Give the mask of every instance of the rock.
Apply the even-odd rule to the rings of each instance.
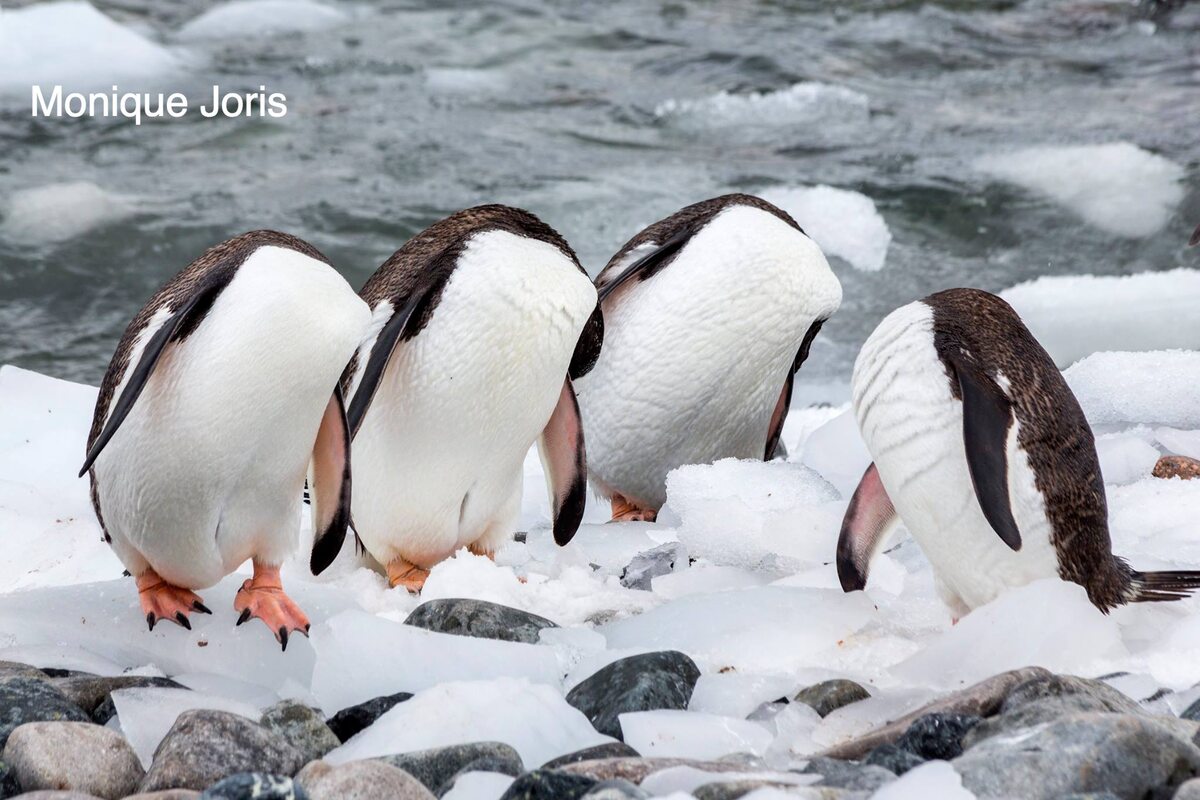
[[[44,678],[40,679],[22,676],[0,680],[0,748],[4,747],[9,735],[22,724],[39,721],[64,721],[89,722],[88,716]]]
[[[427,601],[416,608],[405,620],[405,624],[443,633],[533,644],[539,643],[540,630],[559,627],[552,621],[528,612],[486,601],[470,599],[445,598]]]
[[[914,721],[909,728],[896,742],[896,746],[915,754],[925,760],[949,760],[963,754],[963,737],[983,720],[978,716],[966,714],[931,713],[923,716]]]
[[[624,569],[620,578],[621,584],[628,588],[649,591],[654,577],[671,573],[677,563],[687,564],[688,556],[681,542],[675,541],[666,543],[652,549],[638,553]]]
[[[598,781],[621,779],[639,785],[649,774],[673,767],[685,766],[704,771],[717,773],[733,771],[745,772],[750,770],[725,760],[717,761],[706,761],[678,758],[617,757],[582,761],[565,765],[556,771],[586,776]]]
[[[376,760],[398,768],[413,776],[432,792],[436,791],[468,766],[486,759],[493,765],[489,770],[515,776],[524,771],[524,766],[518,753],[509,745],[498,742],[478,742],[387,756]]]
[[[1048,677],[1052,674],[1041,667],[1028,667],[1002,673],[966,688],[937,699],[916,710],[865,735],[829,748],[816,755],[845,760],[859,759],[881,744],[895,742],[917,718],[930,713],[960,713],[986,717],[994,714],[1011,690],[1019,685],[1036,678]]]
[[[1094,793],[1090,792],[1086,793],[1074,793],[1057,798],[1057,800],[1123,800],[1110,792],[1104,791],[1105,792]],[[1174,798],[1179,798],[1180,796],[1177,792]]]
[[[618,741],[585,748],[556,758],[543,764],[540,768],[548,770],[583,761],[622,757],[640,757],[639,753],[626,743]]]
[[[196,800],[201,797],[201,793],[194,790],[176,789],[172,790],[165,790],[146,793],[141,793],[127,796],[124,800]]]
[[[21,800],[101,800],[93,795],[87,794],[80,792],[68,790],[38,790],[25,793],[15,796]]]
[[[342,709],[326,722],[328,726],[341,742],[345,742],[358,733],[372,724],[383,714],[399,703],[412,698],[412,693],[402,692],[394,694],[376,697],[359,704]]]
[[[11,767],[0,759],[0,798],[7,798],[15,796],[21,793],[21,788]]]
[[[818,774],[822,777],[815,785],[858,791],[873,792],[896,779],[896,775],[886,768],[876,765],[842,761],[820,757],[811,759],[801,772],[808,774]]]
[[[10,734],[2,756],[23,790],[74,790],[114,800],[134,793],[143,777],[144,771],[134,750],[124,737],[115,731],[89,722],[29,722],[17,728]]]
[[[200,800],[309,800],[308,794],[289,777],[258,772],[244,772],[226,777],[206,789],[200,796]]]
[[[618,717],[621,713],[663,709],[686,710],[700,672],[691,658],[677,651],[664,651],[630,656],[609,664],[571,689],[566,698],[567,702],[584,713],[599,732],[623,740]]]
[[[264,727],[279,734],[301,752],[306,763],[318,760],[340,745],[340,740],[325,722],[323,716],[319,710],[293,700],[282,700],[264,711],[260,723]]]
[[[894,744],[881,744],[871,751],[864,760],[864,764],[880,767],[898,776],[924,763],[925,759],[913,753]]]
[[[1200,721],[1200,698],[1187,707],[1180,715],[1180,718],[1195,721]]]
[[[1144,709],[1139,704],[1105,683],[1066,675],[1051,675],[1026,682],[1014,688],[1002,703],[997,715],[980,723],[963,738],[963,747],[968,749],[988,738],[1059,719],[1072,714],[1087,712],[1108,712],[1132,714],[1145,714]]]
[[[85,711],[99,724],[105,724],[115,712],[111,700],[111,692],[119,689],[147,687],[165,687],[183,689],[188,688],[173,680],[163,677],[126,675],[109,677],[79,675],[53,679],[51,683],[69,699]],[[107,700],[107,706],[105,711],[97,715],[97,711]]]
[[[597,782],[582,796],[583,800],[644,800],[650,796],[638,786],[628,781],[616,779]]]
[[[1181,784],[1174,795],[1172,800],[1200,800],[1200,778],[1193,778]]]
[[[1130,714],[1086,713],[1072,715],[1030,730],[1022,736],[993,737],[976,744],[952,762],[965,787],[981,797],[1019,797],[1028,800],[1055,800],[1065,794],[1108,791],[1120,797],[1169,797],[1173,788],[1200,773],[1200,748],[1181,739],[1174,730],[1150,717]]]
[[[141,785],[142,792],[176,788],[205,789],[227,777],[249,772],[286,776],[294,775],[304,764],[303,754],[280,735],[252,721],[231,713],[212,710],[190,710],[180,714],[156,750],[152,764]]]
[[[1200,477],[1200,460],[1184,456],[1168,455],[1159,458],[1152,471],[1153,476],[1159,478],[1171,478],[1176,477],[1186,480]]]
[[[311,800],[434,800],[435,796],[418,780],[403,770],[380,761],[362,760],[334,766],[322,761],[314,761],[305,766],[296,777],[296,782],[302,786]]]
[[[499,800],[577,800],[585,795],[599,782],[595,778],[560,771],[546,770],[535,770],[520,775],[502,796]]]
[[[45,680],[49,678],[44,671],[30,665],[18,662],[0,660],[0,681],[10,678],[17,677],[22,677],[40,680]]]
[[[810,706],[822,717],[841,707],[869,698],[871,694],[860,685],[852,681],[843,679],[826,680],[801,690],[793,699]]]

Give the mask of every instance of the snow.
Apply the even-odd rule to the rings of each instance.
[[[146,687],[122,689],[112,692],[112,699],[120,721],[121,731],[133,747],[144,768],[148,769],[159,744],[174,724],[178,716],[185,711],[197,709],[219,710],[239,715],[258,722],[261,712],[254,706],[220,696],[182,689]]]
[[[451,789],[442,796],[442,800],[495,800],[503,795],[514,780],[511,776],[493,772],[473,771],[460,775],[455,781]]]
[[[233,0],[211,8],[184,24],[176,35],[179,40],[188,42],[268,35],[281,35],[319,31],[336,26],[346,21],[348,15],[337,8],[308,0]]]
[[[780,90],[756,93],[738,94],[722,91],[707,97],[692,99],[668,99],[658,104],[654,111],[656,117],[689,128],[761,127],[815,125],[826,127],[865,123],[869,115],[869,101],[865,95],[847,88],[816,82],[802,82]]]
[[[127,218],[136,212],[136,206],[130,198],[108,192],[91,182],[75,181],[33,187],[13,192],[0,210],[4,214],[0,226],[0,237],[22,245],[55,243],[71,239],[96,228]]]
[[[1157,424],[1192,430],[1200,429],[1200,403],[1195,402],[1196,388],[1200,383],[1200,352],[1193,350],[1172,350],[1141,353],[1117,352],[1096,353],[1064,370],[1064,376],[1092,425],[1135,424]]]
[[[975,795],[963,787],[961,778],[949,763],[944,761],[932,761],[921,765],[904,774],[900,779],[884,786],[872,796],[872,800],[924,800],[935,797],[941,800],[973,800]]]
[[[1200,340],[1200,270],[1181,268],[1172,270],[1116,276],[1073,275],[1047,276],[1013,286],[999,295],[1011,304],[1034,335],[1062,369],[1084,357],[1098,351],[1132,351],[1195,347]],[[1102,324],[1098,324],[1097,309],[1102,309]]]
[[[706,760],[715,759],[735,753],[750,753],[761,756],[772,741],[772,736],[763,726],[747,720],[689,711],[669,710],[656,710],[621,714],[619,718],[624,741],[645,757],[674,757]]]
[[[792,216],[806,233],[819,245],[826,256],[834,256],[844,259],[857,269],[870,272],[882,269],[892,237],[885,221],[878,211],[872,199],[858,192],[824,185],[809,187],[767,189],[759,193],[762,198],[781,208]]]
[[[1116,236],[1135,238],[1146,237],[1160,230],[1167,224],[1184,195],[1181,181],[1185,172],[1180,165],[1128,142],[1103,144],[1031,147],[1013,152],[983,156],[976,161],[977,169],[997,179],[1013,184],[1040,195],[1068,209],[1086,222]]]
[[[46,92],[61,84],[64,91],[110,91],[113,84],[121,85],[123,90],[146,88],[147,82],[178,72],[186,63],[170,50],[139,33],[116,22],[86,2],[65,0],[0,11],[0,94],[19,95],[27,110],[31,85],[41,85]]]

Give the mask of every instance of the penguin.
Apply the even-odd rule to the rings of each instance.
[[[933,567],[936,589],[956,620],[1011,587],[1054,576],[1082,585],[1092,603],[1103,612],[1130,602],[1179,600],[1200,586],[1200,571],[1138,572],[1111,551],[1105,490],[1092,432],[1079,404],[1051,358],[1005,301],[985,291],[953,288],[900,307],[883,320],[863,345],[852,373],[852,404],[862,436],[873,459],[850,501],[837,544],[836,565],[842,588],[848,592],[864,588],[870,561],[895,522],[902,521]]]
[[[521,506],[524,457],[536,440],[545,466],[553,514],[553,536],[560,546],[569,542],[581,522],[586,498],[586,454],[573,381],[591,368],[602,346],[603,326],[595,289],[570,246],[555,230],[527,211],[502,205],[484,205],[463,210],[426,228],[387,259],[359,292],[372,311],[372,322],[363,343],[347,370],[342,384],[350,400],[348,418],[354,445],[353,528],[368,553],[386,569],[389,584],[418,594],[433,566],[463,548],[489,557],[513,535]]]
[[[727,457],[769,460],[782,453],[780,435],[790,407],[794,379],[823,323],[839,308],[843,291],[821,250],[786,212],[758,197],[731,193],[690,205],[639,232],[614,255],[596,279],[606,330],[605,346],[593,371],[576,385],[588,442],[589,477],[596,492],[611,502],[612,519],[654,521],[666,498],[666,475],[680,465],[710,462]]]
[[[281,588],[280,565],[298,548],[299,520],[306,477],[311,487],[314,538],[310,563],[314,575],[328,566],[340,549],[349,521],[351,481],[348,428],[339,379],[371,319],[367,307],[319,251],[296,237],[263,229],[243,234],[210,248],[168,282],[139,311],[123,334],[100,387],[81,475],[89,474],[92,503],[106,539],[135,580],[149,629],[164,618],[190,630],[189,613],[211,613],[196,591],[212,586],[250,558],[254,573],[234,596],[239,625],[254,617],[264,621],[285,651],[290,633],[308,631],[309,620]]]

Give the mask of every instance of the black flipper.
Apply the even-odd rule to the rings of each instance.
[[[107,422],[87,454],[79,478],[86,474],[99,455],[131,411],[168,344],[184,339],[194,331],[211,308],[217,297],[232,278],[232,272],[217,274],[216,279],[202,286],[168,317],[146,344],[138,364],[133,367],[125,387],[109,415]]]
[[[350,434],[341,387],[336,386],[324,413],[314,445],[311,466],[310,496],[314,537],[310,563],[312,574],[317,575],[330,566],[340,552],[350,522],[351,486]]]
[[[603,302],[611,293],[632,278],[639,276],[643,279],[651,276],[660,269],[683,248],[693,235],[693,231],[684,229],[673,235],[653,250],[635,261],[619,275],[598,289],[599,300]]]
[[[568,374],[573,381],[589,373],[599,358],[602,346],[604,334],[604,323],[602,310],[598,299],[595,309],[581,332],[569,366]]]
[[[778,452],[783,427],[789,411],[793,392],[794,376],[807,358],[813,341],[826,320],[817,318],[812,324],[805,335],[793,364],[786,377],[784,386],[771,419],[764,455],[764,461],[771,461]]]
[[[1020,532],[1012,513],[1008,485],[1007,440],[1013,417],[1012,403],[998,384],[960,350],[954,349],[944,354],[952,366],[960,390],[963,409],[963,434],[970,477],[984,516],[1005,544],[1015,551],[1021,548]]]

